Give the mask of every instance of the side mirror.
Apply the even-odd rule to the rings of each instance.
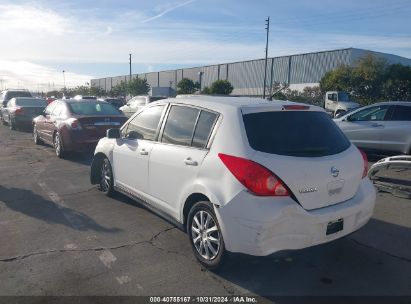
[[[106,131],[106,134],[107,138],[117,139],[121,137],[120,129],[116,128],[111,128]]]

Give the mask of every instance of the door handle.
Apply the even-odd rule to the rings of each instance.
[[[373,122],[372,127],[379,127],[384,125],[378,123],[374,123]]]
[[[144,150],[146,149],[141,149],[140,152],[141,155],[148,155],[148,151]]]
[[[191,159],[191,157],[187,157],[189,158],[184,159],[184,163],[187,165],[193,166],[197,166],[198,164],[198,162]]]

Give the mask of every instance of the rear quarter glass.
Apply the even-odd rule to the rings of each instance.
[[[302,157],[318,157],[332,155],[340,153],[347,149],[350,145],[349,141],[338,127],[326,113],[313,111],[272,111],[247,114],[243,115],[244,124],[249,144],[254,150],[267,153],[289,156]]]

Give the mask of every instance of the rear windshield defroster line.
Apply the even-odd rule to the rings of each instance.
[[[318,157],[332,155],[340,153],[348,149],[350,143],[343,133],[327,114],[323,112],[307,111],[292,111],[286,112],[282,111],[280,112],[264,112],[248,114],[243,115],[244,122],[247,136],[250,146],[255,150],[266,153],[299,157]]]

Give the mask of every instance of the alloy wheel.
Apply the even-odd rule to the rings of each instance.
[[[206,260],[210,261],[216,258],[219,252],[221,244],[221,238],[219,230],[217,224],[211,214],[204,210],[200,210],[194,215],[191,227],[191,234],[193,243],[196,249],[200,256]]]
[[[111,176],[112,178],[111,168],[109,163],[107,159],[105,159],[102,163],[101,169],[101,173],[100,178],[101,176],[100,182],[100,186],[102,191],[105,192],[109,192],[111,187]]]
[[[54,145],[55,151],[57,156],[60,156],[61,154],[61,144],[59,134],[57,133],[54,137]]]

